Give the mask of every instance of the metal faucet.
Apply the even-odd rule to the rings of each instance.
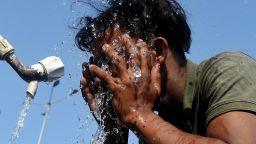
[[[19,60],[15,54],[14,49],[10,43],[0,35],[0,60],[4,60],[11,65],[11,66],[18,74],[24,81],[28,82],[27,95],[28,95],[33,98],[34,98],[38,86],[38,82],[42,81],[46,82],[48,81],[52,81],[57,79],[64,75],[64,65],[60,58],[55,56],[50,56],[40,61],[36,64],[29,66],[24,66]]]

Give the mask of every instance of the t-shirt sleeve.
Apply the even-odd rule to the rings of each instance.
[[[256,61],[242,53],[224,53],[224,54],[217,56],[206,63],[204,69],[203,82],[202,87],[203,85],[203,92],[205,96],[205,100],[207,105],[206,116],[206,126],[216,117],[227,112],[234,111],[244,111],[249,112],[256,113]]]

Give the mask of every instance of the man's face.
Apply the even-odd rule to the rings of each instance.
[[[106,29],[103,36],[97,40],[94,41],[94,45],[93,45],[95,49],[92,53],[93,55],[93,64],[94,64],[106,71],[110,73],[114,77],[118,76],[118,73],[116,68],[112,63],[105,55],[103,52],[102,47],[105,43],[106,44],[110,45],[111,49],[112,49],[113,55],[117,55],[127,62],[126,65],[130,75],[134,75],[134,77],[137,77],[137,73],[140,73],[140,62],[138,57],[134,58],[133,57],[134,54],[138,53],[139,49],[136,45],[138,39],[136,38],[131,37],[124,33],[122,31],[118,24],[115,27]],[[149,69],[151,69],[154,60],[153,51],[149,50],[149,53],[146,54],[150,55],[148,58]],[[129,46],[127,48],[127,42]]]

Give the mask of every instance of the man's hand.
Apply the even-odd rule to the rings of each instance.
[[[139,39],[137,43],[133,43],[128,35],[122,35],[122,41],[128,52],[129,58],[122,56],[118,55],[114,48],[110,45],[106,44],[102,47],[103,51],[106,55],[112,62],[118,73],[117,77],[113,77],[95,65],[89,65],[90,72],[101,80],[109,89],[114,95],[112,100],[115,111],[120,121],[127,126],[135,122],[139,115],[139,113],[153,113],[152,108],[160,94],[160,74],[159,69],[160,65],[152,60],[147,44],[143,41]],[[142,74],[139,77],[134,74],[137,72]]]

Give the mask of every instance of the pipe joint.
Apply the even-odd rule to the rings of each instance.
[[[11,44],[0,35],[0,60],[4,60],[6,56],[7,55],[14,52],[14,50]]]

